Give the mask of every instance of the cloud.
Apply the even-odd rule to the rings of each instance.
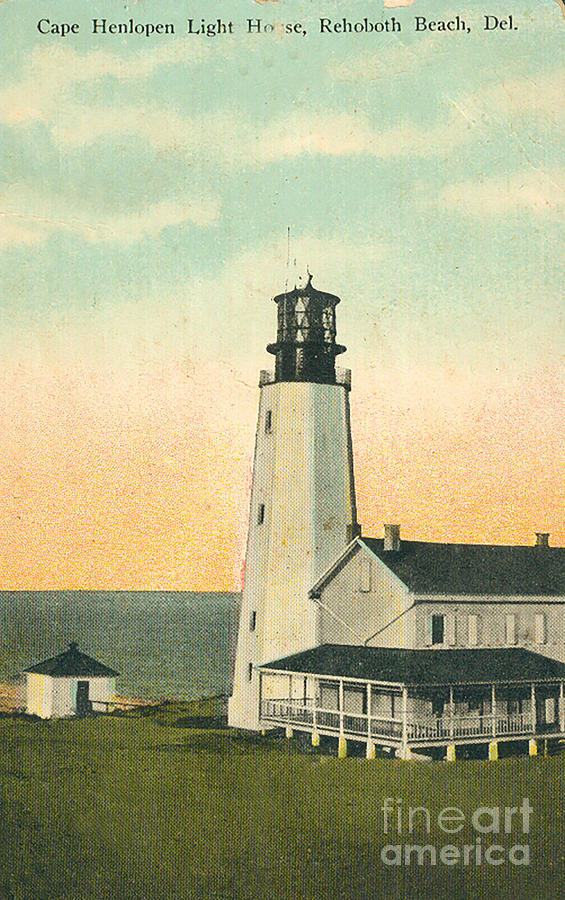
[[[199,200],[187,198],[174,201],[163,200],[131,213],[120,215],[81,208],[61,195],[42,193],[20,185],[11,185],[0,197],[0,245],[9,246],[37,244],[56,232],[66,232],[95,243],[112,241],[124,244],[134,243],[146,237],[153,236],[172,226],[180,227],[188,223],[201,227],[213,226],[219,218],[220,204],[218,198],[206,197]]]
[[[367,156],[384,159],[415,156],[429,156],[448,151],[465,140],[467,124],[461,116],[453,114],[433,127],[427,128],[406,123],[384,130],[378,129],[367,115],[346,112],[310,113],[301,111],[282,116],[260,126],[239,115],[227,113],[196,117],[184,116],[170,109],[135,107],[117,109],[72,107],[60,114],[52,129],[53,138],[64,147],[79,148],[103,139],[114,139],[125,136],[144,140],[157,152],[212,160],[229,170],[268,165],[302,156],[350,157]]]
[[[41,230],[36,227],[34,223],[28,223],[25,218],[17,215],[4,212],[0,212],[0,247],[19,246],[31,246],[40,243],[44,239]]]
[[[565,116],[560,87],[565,75],[565,68],[530,79],[526,77],[492,84],[483,89],[456,97],[445,97],[435,123],[419,126],[406,119],[389,128],[377,127],[371,118],[362,112],[336,111],[321,112],[293,111],[260,125],[237,113],[225,112],[201,116],[186,116],[167,106],[88,107],[71,104],[60,110],[51,128],[53,139],[65,148],[80,148],[101,140],[121,137],[140,138],[158,152],[211,160],[229,169],[267,165],[302,156],[348,157],[363,156],[385,159],[418,157],[429,158],[448,152],[480,135],[496,121],[501,121],[506,129],[514,118],[543,124],[546,128],[559,123]],[[363,68],[363,58],[338,70],[343,78],[356,75],[356,66]],[[399,56],[392,53],[382,64],[393,67],[402,65]],[[415,56],[429,52],[418,49]]]
[[[445,209],[454,210],[466,215],[479,216],[503,215],[512,212],[526,211],[537,216],[562,217],[565,212],[565,170],[557,169],[546,171],[527,169],[507,176],[488,179],[478,182],[470,181],[449,185],[440,192],[437,202]]]
[[[437,58],[438,46],[442,45],[437,36],[421,37],[409,45],[398,41],[389,44],[380,49],[378,54],[370,51],[361,52],[349,57],[330,67],[330,73],[334,79],[340,82],[356,82],[371,81],[413,71],[423,65],[434,62]]]
[[[105,140],[140,139],[159,153],[210,161],[229,171],[267,165],[304,156],[332,157],[429,158],[449,152],[481,135],[498,119],[507,131],[514,118],[543,124],[546,128],[564,120],[565,108],[560,96],[565,68],[537,75],[493,82],[484,88],[458,96],[448,92],[438,105],[436,121],[421,126],[404,119],[388,127],[375,123],[372,117],[360,111],[293,111],[261,124],[228,109],[204,115],[185,115],[169,104],[102,105],[93,100],[78,102],[73,88],[109,77],[123,81],[142,79],[165,65],[193,65],[203,60],[208,52],[206,42],[189,43],[179,40],[151,51],[123,56],[100,49],[81,55],[70,47],[38,48],[31,53],[23,78],[0,91],[0,121],[15,126],[42,121],[59,147],[74,150]],[[437,57],[436,36],[430,36],[410,46],[388,45],[380,54],[362,54],[332,68],[332,74],[339,81],[379,78],[415,68]]]
[[[552,71],[518,78],[508,79],[503,78],[475,91],[454,99],[446,100],[474,126],[478,126],[490,119],[497,117],[512,120],[513,117],[526,118],[533,122],[540,123],[550,126],[563,123],[565,119],[565,107],[563,103],[563,85],[565,81],[565,67],[559,67]]]
[[[71,148],[87,146],[107,137],[113,138],[126,136],[141,138],[158,151],[187,154],[195,153],[198,149],[212,152],[221,135],[224,144],[229,130],[220,131],[223,118],[210,119],[184,117],[171,109],[147,106],[95,107],[86,107],[72,104],[61,111],[51,129],[52,136],[58,144]]]
[[[104,50],[93,50],[85,54],[78,53],[71,47],[38,47],[30,54],[26,70],[20,79],[6,86],[0,93],[0,122],[10,125],[20,125],[33,121],[50,121],[55,111],[60,109],[62,100],[72,93],[73,87],[110,77],[123,81],[132,81],[145,78],[161,67],[174,64],[193,65],[203,61],[209,52],[205,45],[178,39],[165,46],[126,55],[120,55]]]
[[[415,156],[432,156],[439,152],[448,150],[460,143],[461,135],[458,122],[442,122],[431,128],[421,128],[406,122],[396,127],[382,130],[376,128],[368,117],[360,114],[337,113],[328,115],[312,116],[305,114],[295,115],[272,123],[259,137],[256,148],[258,157],[265,162],[271,162],[304,154],[332,156],[353,156],[362,155],[384,159]]]

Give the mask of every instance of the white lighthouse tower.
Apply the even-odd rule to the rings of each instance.
[[[335,357],[346,349],[336,342],[336,309],[339,297],[314,289],[310,275],[306,286],[274,297],[278,310],[277,341],[266,349],[276,357],[275,372],[261,372],[259,410],[255,450],[245,574],[232,697],[229,703],[229,725],[256,731],[259,717],[258,677],[253,666],[319,645],[317,605],[307,596],[311,587],[359,531],[357,524],[349,406],[350,371],[335,368]]]

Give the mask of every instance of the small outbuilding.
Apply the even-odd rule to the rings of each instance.
[[[26,712],[44,718],[57,718],[85,714],[92,711],[107,712],[115,701],[116,679],[119,673],[84,653],[80,652],[77,644],[73,642],[65,652],[25,669],[26,681]]]

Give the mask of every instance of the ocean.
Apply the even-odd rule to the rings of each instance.
[[[71,641],[77,641],[79,649],[121,672],[116,687],[120,695],[150,699],[193,699],[230,692],[236,643],[240,595],[235,593],[147,591],[0,591],[0,682],[20,681],[25,667],[62,652]]]

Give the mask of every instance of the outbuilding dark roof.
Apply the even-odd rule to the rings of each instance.
[[[507,596],[514,595],[565,596],[565,548],[544,547],[434,543],[402,540],[398,551],[383,551],[383,540],[363,537],[361,541],[386,564],[414,594],[435,594]]]
[[[80,652],[77,644],[73,642],[64,653],[27,668],[24,672],[32,674],[40,674],[58,677],[110,677],[117,676],[119,673],[84,653]]]
[[[486,649],[425,649],[421,650],[325,644],[318,647],[265,664],[259,668],[281,671],[320,675],[327,675],[371,681],[415,685],[487,683],[497,682],[504,683],[537,680],[565,679],[565,664],[522,648]]]

